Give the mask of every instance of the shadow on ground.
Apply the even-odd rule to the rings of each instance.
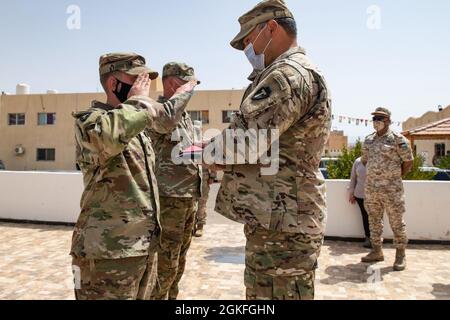
[[[363,247],[363,243],[357,242],[333,241],[325,241],[324,245],[328,247],[330,252],[330,256],[338,257],[344,255],[354,255],[369,254],[370,250]],[[411,244],[407,246],[407,250],[430,251],[446,251],[450,250],[450,245],[440,244]],[[387,242],[383,244],[383,250],[395,250],[394,244]]]
[[[448,284],[433,284],[433,290],[431,293],[435,296],[437,300],[449,300],[450,298],[450,285]]]
[[[357,284],[383,282],[383,277],[392,272],[394,272],[392,267],[387,267],[379,268],[376,264],[372,265],[363,263],[359,263],[357,264],[351,264],[344,266],[339,266],[341,265],[327,267],[324,271],[328,278],[321,279],[320,282],[325,285],[335,285],[341,283],[355,283]]]
[[[209,248],[205,250],[205,254],[204,259],[209,261],[213,261],[218,263],[235,264],[245,264],[245,247],[241,246],[242,247],[219,247]]]
[[[359,243],[360,242],[337,242],[325,241],[324,246],[328,247],[330,256],[336,256],[336,257],[344,255],[356,255],[365,254],[369,252],[370,250],[363,247],[363,242]]]
[[[62,231],[71,231],[75,228],[73,226],[57,225],[35,224],[29,223],[19,224],[11,222],[0,222],[0,227],[11,228],[23,229],[28,230],[36,230],[40,232]]]

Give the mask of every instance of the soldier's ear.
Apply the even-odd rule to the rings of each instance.
[[[268,28],[271,34],[273,34],[278,29],[279,25],[276,20],[271,20],[266,24],[268,24]]]
[[[108,76],[107,82],[107,86],[109,91],[114,91],[117,85],[117,81],[114,75],[112,74]]]

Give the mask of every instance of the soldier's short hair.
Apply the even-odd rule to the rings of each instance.
[[[290,37],[297,37],[298,33],[297,24],[294,18],[291,18],[288,17],[284,18],[280,18],[274,19],[286,32]],[[259,30],[263,28],[267,25],[267,22],[264,22],[258,25]]]
[[[119,76],[120,72],[116,71],[114,72],[108,73],[100,76],[100,82],[105,92],[106,92],[107,86],[106,86],[108,78],[111,76],[115,77],[116,79]]]
[[[288,17],[284,18],[279,18],[274,20],[286,31],[286,32],[289,36],[293,37],[297,37],[298,33],[297,24],[294,18],[291,18]]]

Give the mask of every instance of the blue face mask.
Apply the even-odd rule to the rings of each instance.
[[[264,50],[261,54],[257,55],[254,49],[254,47],[253,43],[249,43],[245,49],[244,48],[244,53],[245,53],[250,63],[253,67],[255,71],[261,71],[265,69],[265,53],[272,41],[272,37],[266,46]],[[255,44],[261,34],[267,26],[266,24],[266,27],[261,30],[254,42]]]

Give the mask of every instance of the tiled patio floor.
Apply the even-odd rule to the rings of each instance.
[[[340,242],[326,242],[320,261],[320,267],[317,278],[316,299],[450,299],[450,246],[411,245],[408,255],[409,269],[402,273],[394,273],[391,266],[394,259],[394,251],[389,245],[386,249],[387,261],[374,266],[380,269],[369,274],[366,265],[359,262],[361,257],[367,252],[359,244]],[[0,299],[73,299],[70,259],[68,255],[71,238],[71,228],[65,227],[12,224],[0,224]],[[181,299],[244,299],[243,275],[244,265],[244,240],[242,226],[227,222],[218,217],[213,216],[204,238],[194,240],[181,290]]]

